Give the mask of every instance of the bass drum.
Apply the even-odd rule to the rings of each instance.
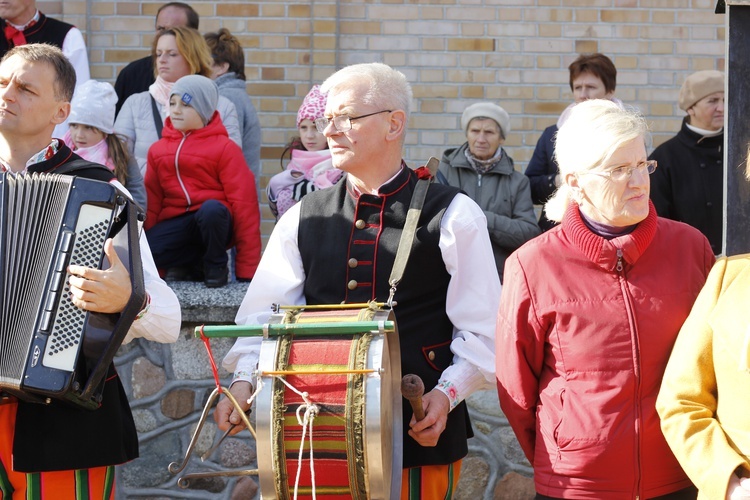
[[[396,323],[392,310],[367,307],[360,309],[305,310],[295,309],[272,315],[268,326],[283,326],[284,335],[263,337],[258,369],[264,380],[256,400],[257,457],[261,492],[264,499],[293,499],[298,472],[297,498],[311,498],[314,484],[316,499],[392,499],[400,497],[402,468],[402,397],[400,393],[400,353]],[[306,411],[305,400],[299,393],[306,393],[307,400],[318,410],[307,429],[297,421]],[[292,372],[273,377],[274,372]],[[283,377],[289,387],[278,378]]]

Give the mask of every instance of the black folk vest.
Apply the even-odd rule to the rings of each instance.
[[[385,302],[390,294],[388,282],[417,177],[413,171],[404,166],[398,176],[382,187],[380,196],[354,194],[345,179],[329,189],[312,192],[302,199],[298,243],[306,278],[304,292],[308,304],[358,303],[373,300]],[[446,313],[447,288],[450,277],[445,268],[439,245],[441,218],[459,190],[443,185],[431,184],[424,204],[407,266],[395,296],[396,305],[394,311],[399,329],[402,374],[415,373],[423,379],[426,392],[436,386],[442,372],[452,363],[453,355],[450,349],[453,327]],[[465,403],[461,404],[449,414],[446,428],[435,448],[423,448],[407,434],[412,414],[411,406],[404,399],[403,410],[404,444],[404,468],[428,465],[445,465],[460,459],[468,453],[467,438],[473,436]]]
[[[40,12],[38,22],[24,30],[24,34],[27,44],[36,43],[47,43],[62,48],[63,41],[73,25],[48,17]],[[0,31],[0,58],[12,48]],[[1,29],[5,29],[6,21],[2,20],[0,24]]]

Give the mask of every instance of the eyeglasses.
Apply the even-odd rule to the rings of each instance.
[[[384,110],[367,114],[356,117],[351,117],[347,115],[341,115],[335,116],[331,119],[324,117],[316,119],[314,123],[318,132],[322,134],[331,122],[333,122],[334,129],[339,132],[346,132],[352,129],[352,121],[392,111],[393,110]]]
[[[587,174],[591,174],[609,178],[612,182],[621,182],[630,179],[634,171],[638,171],[640,173],[646,172],[649,174],[653,174],[657,167],[657,160],[650,160],[640,163],[636,167],[627,166],[618,167],[605,171],[586,171],[577,173],[580,175]]]

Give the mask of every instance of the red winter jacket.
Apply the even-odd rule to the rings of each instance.
[[[632,233],[608,240],[594,234],[583,223],[577,205],[569,207],[562,224],[527,243],[508,258],[496,330],[496,369],[501,406],[534,470],[536,492],[556,498],[627,499],[649,499],[691,486],[663,437],[654,405],[665,367],[678,332],[715,261],[708,240],[691,226],[657,217],[652,204],[648,215]]]
[[[233,223],[233,239],[237,249],[236,264],[236,275],[240,278],[251,279],[254,275],[261,256],[260,217],[256,190],[247,188],[255,185],[253,174],[247,167],[242,151],[229,137],[219,115],[216,111],[208,124],[202,128],[185,134],[173,128],[171,120],[167,118],[161,139],[149,148],[145,181],[147,193],[147,218],[144,225],[145,229],[149,229],[159,222],[199,209],[203,202],[213,199],[219,201],[229,208]]]

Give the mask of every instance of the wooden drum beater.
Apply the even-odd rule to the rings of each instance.
[[[425,418],[425,415],[422,402],[422,397],[424,393],[424,386],[423,382],[419,376],[414,374],[407,374],[402,378],[401,387],[401,391],[404,398],[408,400],[411,405],[414,414],[417,421],[420,421]]]

